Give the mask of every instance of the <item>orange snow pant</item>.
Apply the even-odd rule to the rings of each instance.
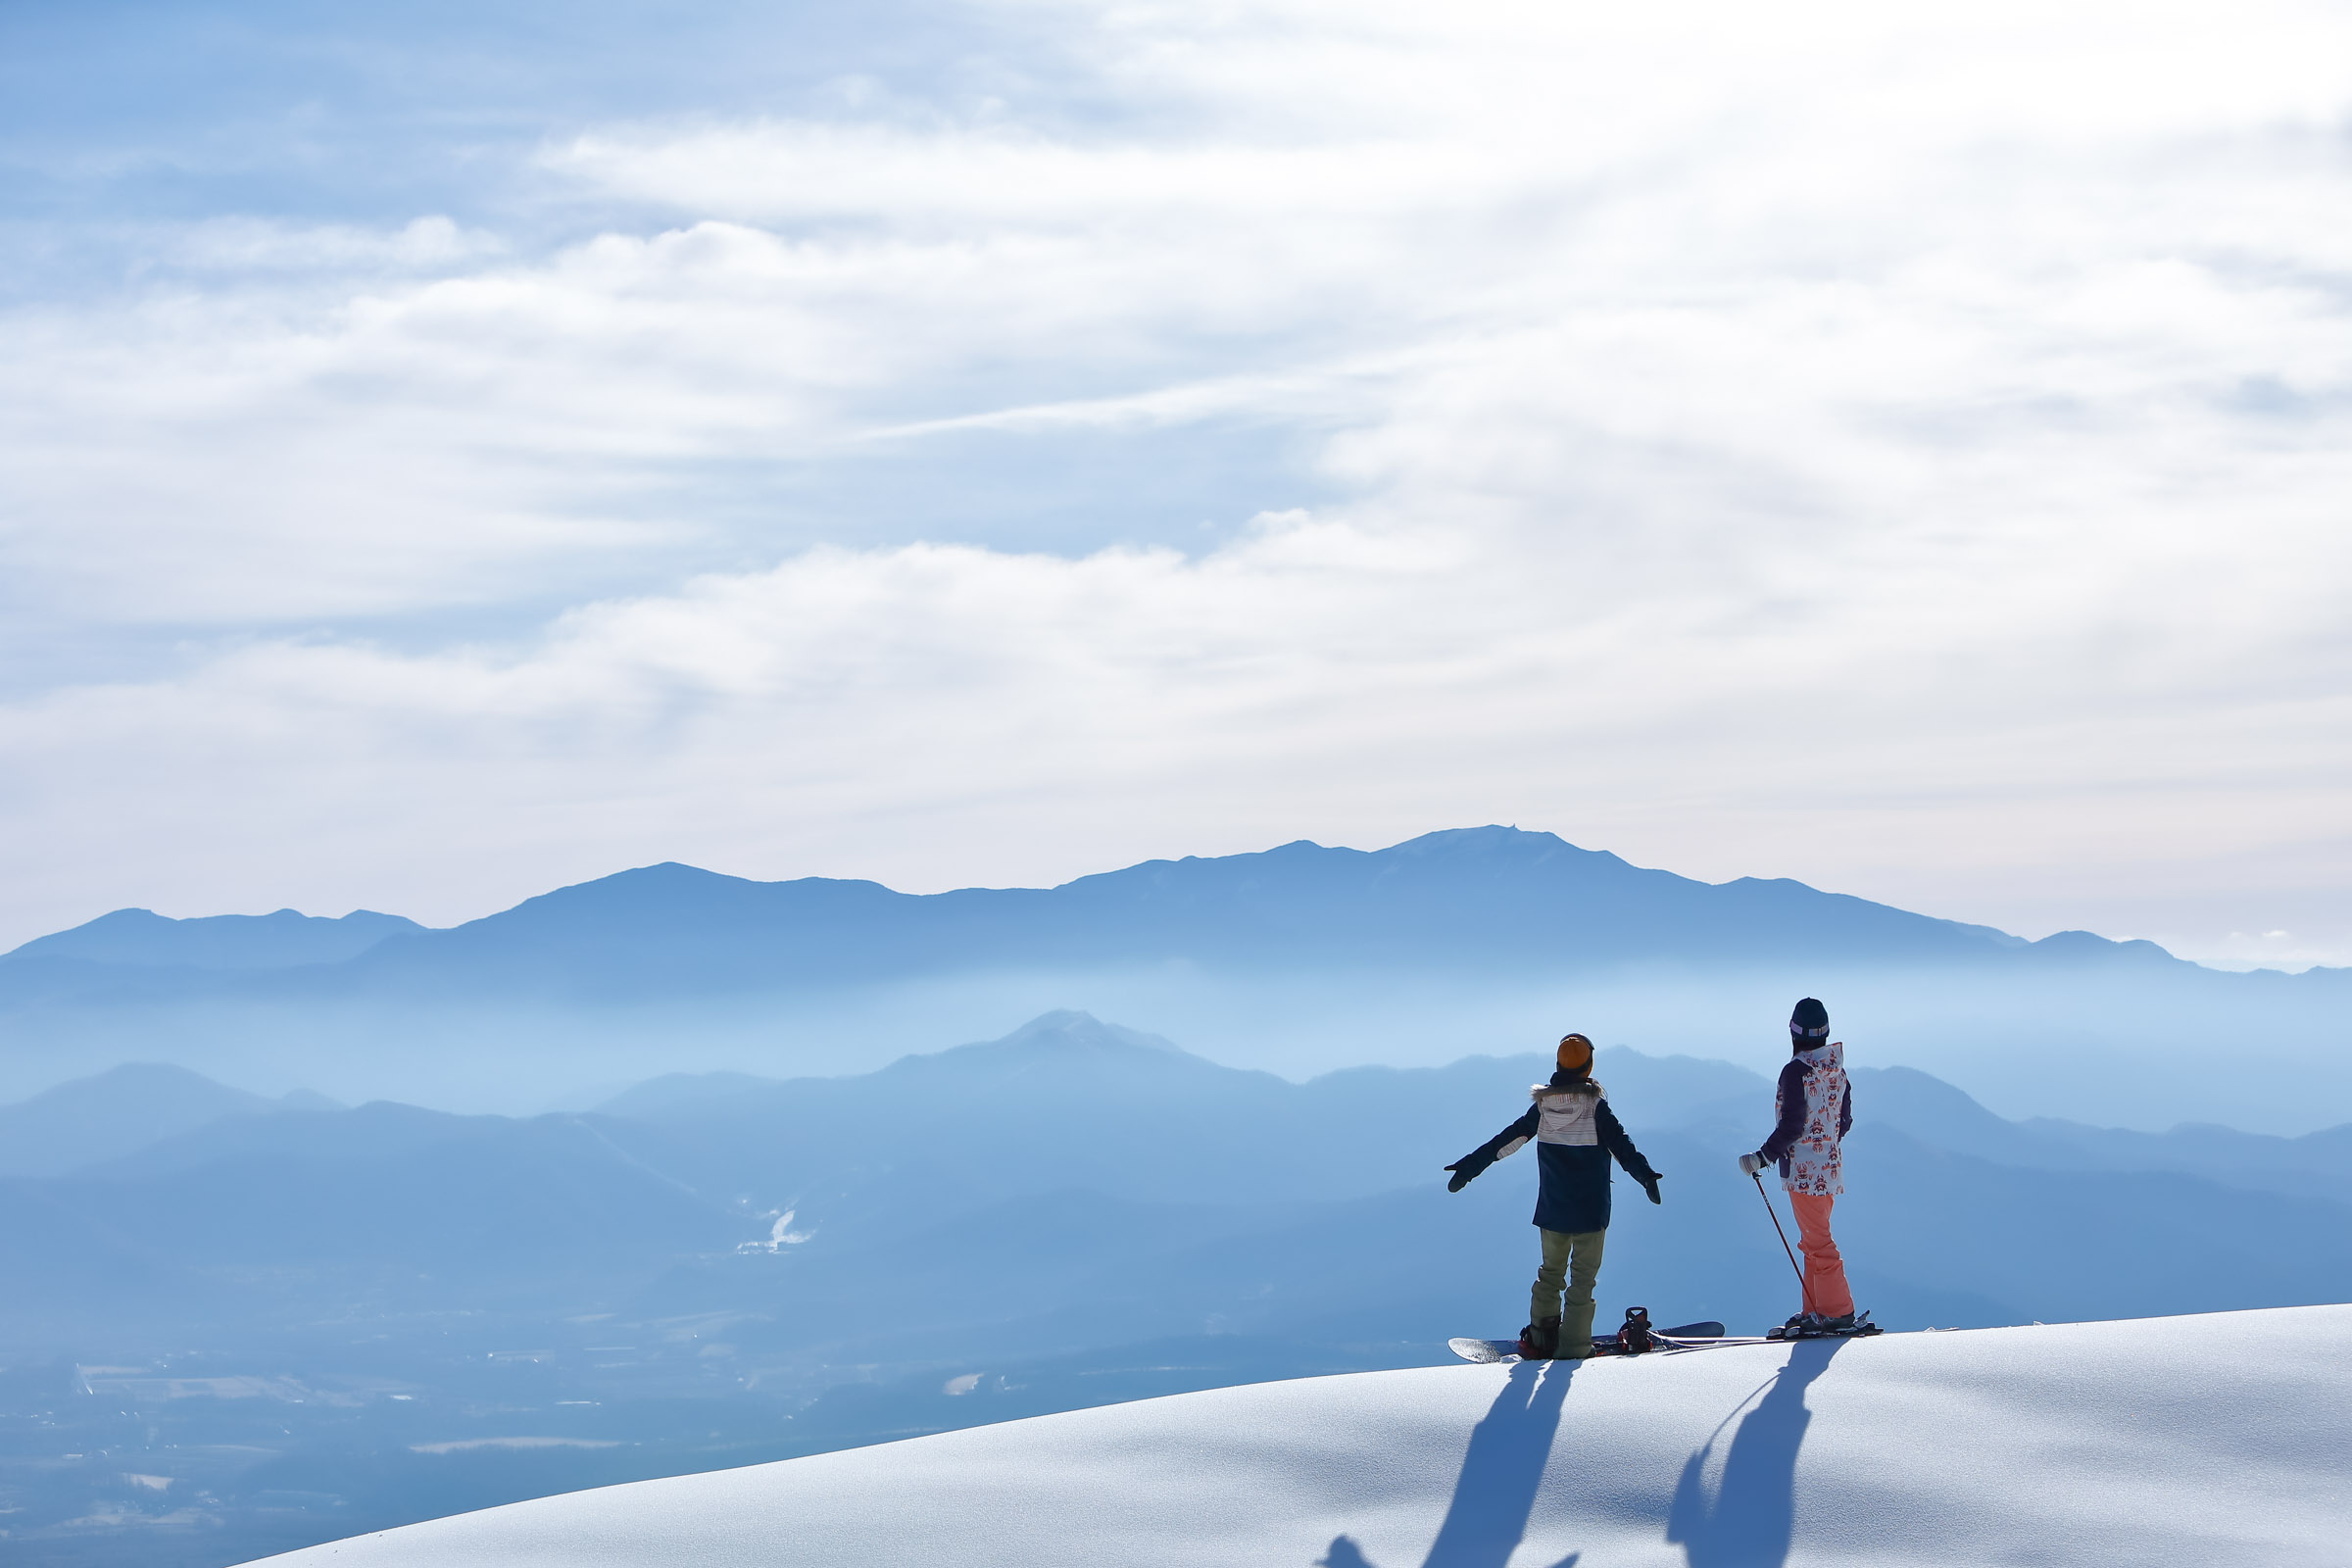
[[[1803,1258],[1803,1310],[1837,1318],[1853,1312],[1854,1305],[1838,1250],[1830,1232],[1834,1198],[1790,1192],[1788,1198],[1800,1234],[1799,1248]]]

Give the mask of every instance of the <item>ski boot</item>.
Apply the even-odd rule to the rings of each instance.
[[[1774,1341],[1828,1337],[1864,1337],[1880,1333],[1878,1326],[1871,1322],[1869,1312],[1864,1310],[1833,1317],[1813,1312],[1801,1312],[1792,1316],[1783,1326],[1768,1331],[1766,1338]]]
[[[1555,1358],[1558,1350],[1560,1319],[1552,1318],[1527,1325],[1522,1331],[1518,1343],[1518,1352],[1522,1359],[1531,1360]]]

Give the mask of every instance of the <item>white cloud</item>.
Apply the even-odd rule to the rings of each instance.
[[[1692,872],[1794,874],[1956,914],[2047,928],[2087,905],[2120,926],[2192,861],[2209,894],[2163,934],[2189,945],[2281,922],[2265,905],[2352,881],[2334,827],[2344,738],[2352,233],[2312,219],[2345,200],[2352,23],[2326,7],[1570,9],[1051,7],[1071,53],[1122,114],[1086,126],[1022,115],[610,125],[544,148],[547,176],[652,216],[552,253],[417,224],[366,244],[220,228],[225,281],[1,321],[0,436],[22,455],[0,559],[64,619],[218,628],[177,670],[111,686],[64,681],[0,712],[26,834],[10,868],[34,928],[109,900],[370,902],[443,919],[624,861],[673,856],[756,873],[882,873],[908,885],[1063,875],[1141,854],[1246,848],[1295,833],[1361,842],[1486,818],[1521,819]],[[1291,429],[1346,500],[1275,516],[1203,553],[1145,547],[1109,504],[1095,552],[1017,554],[956,530],[954,469],[939,472],[936,543],[798,535],[760,522],[757,480],[723,518],[665,500],[665,476],[875,460],[921,466],[944,431],[1003,438],[1219,418]],[[548,602],[578,608],[465,645],[288,632],[317,620]]]
[[[175,245],[163,248],[163,259],[190,269],[232,273],[374,270],[400,271],[446,269],[499,255],[506,247],[492,234],[465,229],[444,215],[428,215],[387,231],[347,224],[298,225],[244,217],[211,219],[190,226]]]

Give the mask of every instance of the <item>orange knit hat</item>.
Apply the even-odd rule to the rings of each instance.
[[[1557,1067],[1562,1071],[1577,1072],[1589,1069],[1593,1059],[1593,1047],[1589,1038],[1580,1033],[1571,1033],[1560,1040],[1555,1058]]]

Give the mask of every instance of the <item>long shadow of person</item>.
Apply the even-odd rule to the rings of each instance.
[[[1569,1361],[1516,1363],[1503,1389],[1471,1435],[1448,1509],[1422,1568],[1503,1568],[1523,1539],[1577,1363]],[[1317,1568],[1373,1568],[1350,1537],[1336,1537]],[[1574,1553],[1556,1568],[1570,1568],[1577,1558]]]
[[[1733,1437],[1712,1501],[1705,1496],[1704,1474],[1722,1425],[1686,1463],[1670,1506],[1666,1540],[1684,1546],[1689,1568],[1784,1568],[1791,1543],[1795,1462],[1812,1415],[1804,1403],[1805,1391],[1848,1341],[1839,1339],[1796,1343],[1781,1371],[1764,1386],[1764,1396],[1744,1417]]]

